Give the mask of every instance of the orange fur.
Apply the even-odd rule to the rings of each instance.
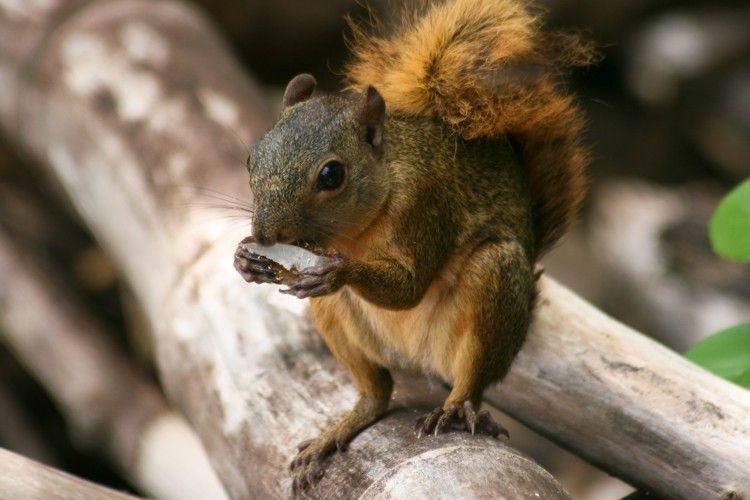
[[[475,300],[471,295],[471,291],[460,285],[460,273],[467,260],[467,256],[456,256],[447,265],[439,277],[432,283],[417,307],[399,311],[384,309],[367,301],[346,289],[332,295],[312,299],[313,317],[330,317],[331,311],[336,311],[336,320],[346,338],[346,342],[350,342],[369,359],[385,367],[438,376],[448,381],[453,381],[456,347],[463,343],[471,330],[470,306]],[[319,326],[324,337],[328,335],[324,328],[331,329],[331,324],[319,322]],[[343,339],[326,339],[339,343]],[[355,366],[352,370],[360,370]]]
[[[374,22],[375,33],[354,24],[351,48],[354,58],[346,72],[349,87],[360,90],[371,84],[381,92],[391,113],[412,116],[438,117],[454,128],[464,139],[512,137],[519,145],[529,181],[534,211],[537,257],[552,246],[565,231],[578,211],[586,190],[585,171],[588,153],[579,140],[583,125],[583,118],[572,97],[561,88],[556,76],[561,67],[589,64],[595,56],[592,46],[573,34],[542,32],[538,18],[520,0],[448,0],[436,2],[425,8],[414,8],[402,16],[403,22],[385,36]]]

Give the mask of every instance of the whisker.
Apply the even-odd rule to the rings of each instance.
[[[247,156],[249,156],[252,150],[250,144],[245,141],[235,129],[231,128],[227,128],[228,131],[234,135],[234,136],[243,147],[245,150]]]
[[[199,198],[201,197],[228,203],[234,206],[241,206],[249,209],[253,209],[253,205],[247,202],[227,196],[217,195],[210,193],[199,193]]]
[[[254,212],[254,208],[233,203],[222,200],[193,201],[190,200],[185,200],[174,203],[177,205],[187,207],[221,208],[236,210],[252,213]]]
[[[213,195],[224,197],[227,200],[231,200],[235,201],[240,204],[249,205],[249,203],[245,200],[232,195],[209,188],[205,187],[195,187],[193,188],[203,192],[206,196]]]
[[[253,215],[254,211],[240,207],[231,206],[216,204],[189,203],[182,205],[187,207],[194,208],[214,210],[222,210],[230,212],[238,212],[240,214],[249,215]]]
[[[175,184],[170,186],[179,189],[188,189],[199,192],[200,196],[212,197],[224,201],[230,202],[249,207],[253,207],[247,200],[219,191],[206,187],[190,185],[179,185]]]
[[[251,220],[249,217],[229,214],[223,215],[216,215],[204,218],[204,222],[215,222],[219,221],[233,227],[237,226],[239,224],[243,227],[247,226],[251,226]]]
[[[219,220],[230,220],[241,221],[245,221],[249,224],[250,224],[250,220],[246,217],[235,215],[225,215],[221,216],[217,216],[216,219]]]

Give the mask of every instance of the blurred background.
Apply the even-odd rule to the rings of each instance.
[[[750,269],[718,258],[710,248],[706,223],[721,196],[750,175],[750,4],[746,2],[659,0],[549,0],[541,3],[552,26],[582,29],[598,42],[605,57],[597,66],[570,74],[570,81],[589,117],[588,140],[594,147],[590,196],[579,224],[546,263],[547,271],[608,313],[681,352],[709,334],[750,319]],[[42,181],[34,166],[0,140],[0,225],[29,252],[48,263],[112,334],[115,345],[149,377],[154,377],[147,328],[138,307],[107,255],[100,249],[52,184]],[[266,91],[269,102],[279,103],[284,84],[296,73],[313,72],[324,89],[333,90],[340,85],[342,65],[346,59],[344,15],[362,19],[368,11],[351,0],[195,0],[215,22],[247,69]],[[83,477],[128,490],[128,482],[93,449],[80,445],[44,388],[20,364],[11,349],[0,343],[0,445]],[[541,463],[577,498],[620,498],[633,490],[515,423],[510,426],[514,444]],[[385,1],[371,0],[372,7],[386,18],[390,9]]]

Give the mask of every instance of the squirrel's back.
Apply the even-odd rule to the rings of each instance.
[[[400,23],[387,36],[353,25],[352,51],[355,58],[346,71],[351,88],[362,89],[371,84],[379,90],[392,114],[437,117],[449,125],[465,140],[507,137],[517,146],[528,178],[533,207],[536,257],[552,246],[563,234],[578,211],[586,190],[585,170],[588,154],[580,139],[584,120],[572,97],[562,89],[556,78],[562,67],[588,64],[594,56],[593,48],[572,34],[542,32],[538,18],[519,0],[445,0],[405,12]]]

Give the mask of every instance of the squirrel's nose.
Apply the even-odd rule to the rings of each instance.
[[[258,234],[254,236],[254,239],[260,244],[264,246],[268,246],[273,244],[274,242],[263,234]]]
[[[290,243],[294,241],[294,234],[292,230],[288,229],[282,229],[275,231],[256,231],[254,235],[255,240],[262,245],[267,246],[279,243]]]
[[[264,230],[259,224],[255,224],[253,232],[253,237],[255,241],[262,245],[267,246],[271,245],[275,243],[275,241],[272,236],[275,232]]]

